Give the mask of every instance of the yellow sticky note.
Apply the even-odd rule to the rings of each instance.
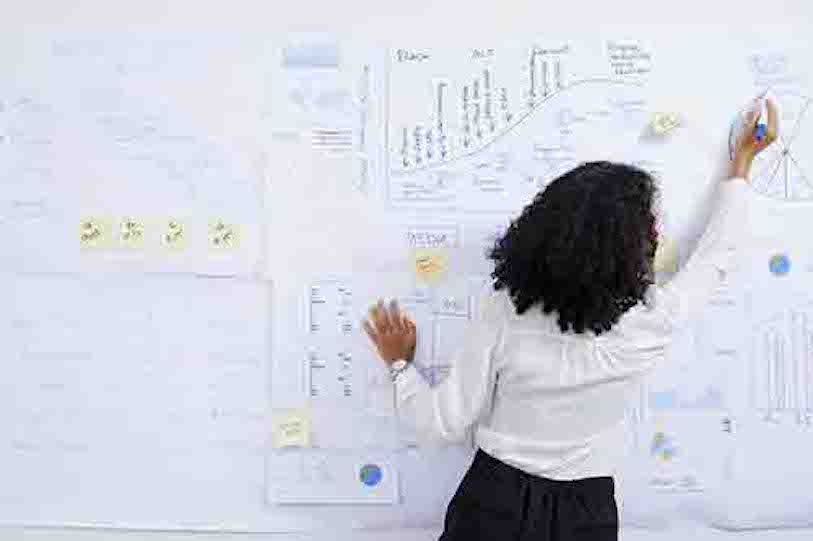
[[[654,265],[655,272],[672,273],[677,272],[679,256],[677,243],[666,237],[661,236],[658,240],[658,245],[655,256]]]
[[[679,127],[681,123],[680,115],[676,113],[664,113],[660,112],[658,113],[654,113],[651,119],[650,124],[653,132],[657,135],[664,135]]]
[[[80,248],[85,249],[96,249],[108,247],[111,241],[111,220],[106,218],[96,217],[85,217],[80,219],[78,232],[79,238]]]
[[[178,250],[185,248],[187,239],[187,232],[185,224],[181,220],[174,218],[169,218],[161,221],[161,245],[167,249]]]
[[[298,409],[273,417],[272,442],[274,448],[295,447],[310,447],[311,443],[311,421],[310,412],[305,409]]]
[[[138,219],[131,217],[124,217],[119,220],[118,237],[119,245],[123,247],[137,249],[143,247],[145,238],[145,224],[143,220]]]
[[[412,260],[413,270],[417,279],[422,282],[431,284],[441,281],[447,273],[449,269],[449,256],[448,251],[444,248],[419,248],[414,250]]]
[[[235,224],[230,224],[220,219],[209,221],[209,248],[216,250],[226,250],[236,248],[239,243],[239,226]]]

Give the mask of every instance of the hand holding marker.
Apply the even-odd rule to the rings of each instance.
[[[758,154],[773,143],[778,138],[779,126],[778,112],[775,102],[767,96],[767,91],[756,99],[749,111],[740,113],[732,124],[729,140],[730,157],[732,162],[731,167],[731,176],[749,180],[751,165]]]

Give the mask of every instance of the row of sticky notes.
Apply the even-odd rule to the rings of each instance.
[[[428,285],[435,285],[444,280],[450,269],[450,260],[448,251],[444,248],[419,248],[411,251],[410,265],[413,273],[418,282]],[[678,246],[674,241],[661,235],[659,241],[654,264],[656,272],[673,273],[677,271],[679,260]]]
[[[107,217],[85,217],[80,220],[78,230],[79,244],[82,249],[105,249],[116,248],[143,249],[149,243],[148,239],[158,238],[162,248],[174,250],[184,250],[189,240],[189,226],[184,221],[173,217],[149,220],[126,216],[117,218]],[[221,219],[215,219],[208,222],[208,247],[217,250],[228,250],[238,247],[240,238],[240,227],[236,224],[228,223]]]

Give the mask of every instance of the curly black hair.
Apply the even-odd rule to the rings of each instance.
[[[564,332],[583,333],[588,330],[598,334],[608,331],[628,309],[641,302],[654,278],[653,264],[657,243],[655,207],[658,192],[651,174],[632,166],[601,161],[583,164],[557,178],[541,191],[511,224],[507,231],[496,243],[489,256],[495,263],[493,274],[495,290],[507,289],[518,315],[538,305],[545,314],[557,311],[559,328]]]

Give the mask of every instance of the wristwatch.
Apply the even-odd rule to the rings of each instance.
[[[409,363],[405,360],[400,359],[393,362],[390,366],[390,373],[392,382],[395,383],[400,375],[407,369]]]

